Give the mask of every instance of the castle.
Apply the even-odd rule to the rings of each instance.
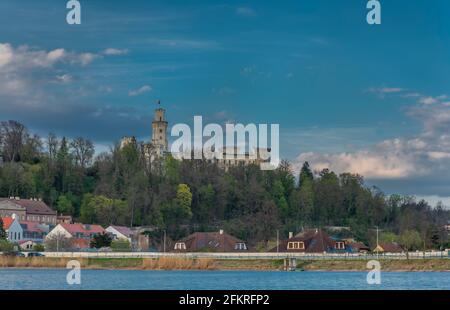
[[[166,119],[166,110],[160,107],[160,102],[158,102],[158,108],[155,109],[152,124],[152,137],[150,142],[138,142],[134,136],[129,137],[127,136],[123,137],[120,143],[120,147],[121,149],[129,145],[133,145],[139,147],[144,157],[150,162],[170,154],[169,149],[167,133],[168,127],[168,122]],[[233,166],[248,165],[253,164],[258,165],[265,162],[269,162],[270,160],[262,158],[267,158],[267,154],[270,154],[270,148],[266,149],[256,148],[252,156],[248,152],[243,155],[239,156],[237,147],[224,147],[216,152],[222,152],[222,158],[220,159],[215,158],[207,161],[217,164],[220,167],[226,170]]]

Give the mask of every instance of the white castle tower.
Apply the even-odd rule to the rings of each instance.
[[[165,118],[165,109],[158,107],[155,111],[154,119],[152,122],[152,137],[151,144],[152,144],[157,156],[161,156],[165,154],[168,150],[168,144],[167,133],[168,123]],[[158,106],[161,104],[158,100]]]

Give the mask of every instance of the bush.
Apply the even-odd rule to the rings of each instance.
[[[13,251],[14,249],[14,245],[8,241],[6,240],[0,240],[0,252],[4,252]]]
[[[33,250],[37,252],[44,252],[45,250],[45,248],[43,244],[36,244],[33,246]]]
[[[114,251],[121,252],[130,251],[131,249],[131,245],[129,241],[128,240],[124,240],[118,239],[120,240],[116,240],[112,241],[111,245],[111,249]]]

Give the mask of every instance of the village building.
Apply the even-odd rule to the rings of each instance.
[[[114,241],[115,240],[125,240],[131,243],[132,243],[132,239],[135,235],[133,231],[129,228],[124,226],[115,226],[111,225],[104,230],[111,235]]]
[[[270,250],[270,252],[314,253],[344,253],[352,251],[345,240],[335,239],[331,238],[327,233],[320,229],[310,229],[298,234],[294,237],[292,233],[289,234],[289,238],[280,242],[279,245]]]
[[[248,251],[247,243],[226,233],[222,230],[218,232],[197,232],[190,235],[176,242],[173,248],[173,251],[178,252],[200,252],[204,251],[209,252],[243,252]]]
[[[80,224],[82,223],[71,224],[67,224],[63,223],[59,224],[47,234],[46,239],[58,237],[62,237],[70,239],[79,239],[90,240],[96,235],[104,233],[105,231],[100,225]]]
[[[391,243],[381,243],[376,246],[373,250],[373,252],[378,253],[404,253],[405,251],[400,245],[394,242],[389,242]]]
[[[40,243],[44,242],[44,240],[46,236],[50,231],[52,226],[47,224],[42,224],[38,222],[28,221],[20,221],[20,224],[23,230],[23,239],[26,240]]]
[[[10,217],[2,217],[3,224],[3,228],[6,232],[7,240],[13,243],[17,243],[23,239],[23,230],[15,214],[14,214]]]
[[[48,206],[40,199],[33,198],[29,199],[22,199],[19,197],[11,197],[7,198],[0,198],[0,216],[10,217],[14,214],[16,214],[18,220],[23,221],[30,221],[42,223],[47,224],[56,225],[57,221],[57,213]]]
[[[23,240],[19,242],[18,242],[20,249],[25,251],[29,251],[33,250],[34,246],[38,244],[37,242],[29,240]]]

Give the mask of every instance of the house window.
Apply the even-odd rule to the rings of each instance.
[[[288,246],[287,248],[289,249],[304,250],[305,248],[304,242],[288,242]]]
[[[184,242],[178,242],[180,243],[176,243],[174,249],[177,250],[186,250],[186,246]]]
[[[340,250],[344,250],[345,248],[345,243],[343,242],[336,242],[335,247],[336,249]]]
[[[235,245],[235,250],[247,250],[246,244],[241,242],[237,243]]]

